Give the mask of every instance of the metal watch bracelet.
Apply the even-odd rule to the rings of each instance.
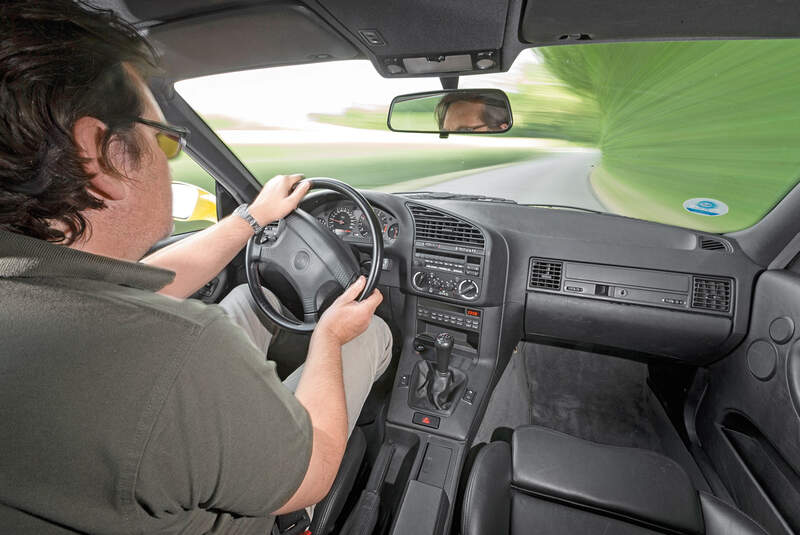
[[[260,226],[253,216],[250,213],[248,209],[248,204],[243,203],[234,210],[233,214],[242,218],[252,227],[255,234],[259,234],[263,229],[264,227]]]

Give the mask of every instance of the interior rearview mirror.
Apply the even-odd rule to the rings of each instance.
[[[183,182],[172,181],[173,215],[173,219],[180,221],[204,221],[217,222],[216,198],[213,194],[195,185]]]
[[[391,105],[387,123],[390,130],[398,132],[432,133],[443,134],[467,133],[472,134],[502,133],[508,131],[513,124],[510,104],[505,93],[498,89],[457,89],[402,95],[394,98]]]

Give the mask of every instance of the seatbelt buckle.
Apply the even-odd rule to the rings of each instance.
[[[304,509],[276,517],[273,534],[282,535],[312,535],[310,529],[310,519],[305,509]]]

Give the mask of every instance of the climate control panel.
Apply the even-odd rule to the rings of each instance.
[[[438,251],[431,251],[417,248],[415,252],[412,274],[412,285],[418,291],[432,295],[472,301],[479,297],[481,289],[481,277],[483,258],[479,256],[451,254]]]
[[[452,275],[444,275],[422,270],[414,272],[412,282],[416,290],[434,295],[471,300],[476,299],[480,293],[480,287],[479,282],[475,280]]]

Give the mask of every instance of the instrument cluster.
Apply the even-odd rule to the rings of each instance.
[[[370,243],[372,239],[366,215],[353,203],[345,201],[324,205],[313,211],[312,215],[316,218],[320,225],[328,229],[345,241],[360,243]],[[381,227],[383,240],[387,244],[394,242],[398,237],[400,230],[398,221],[394,216],[383,210],[372,207]]]

